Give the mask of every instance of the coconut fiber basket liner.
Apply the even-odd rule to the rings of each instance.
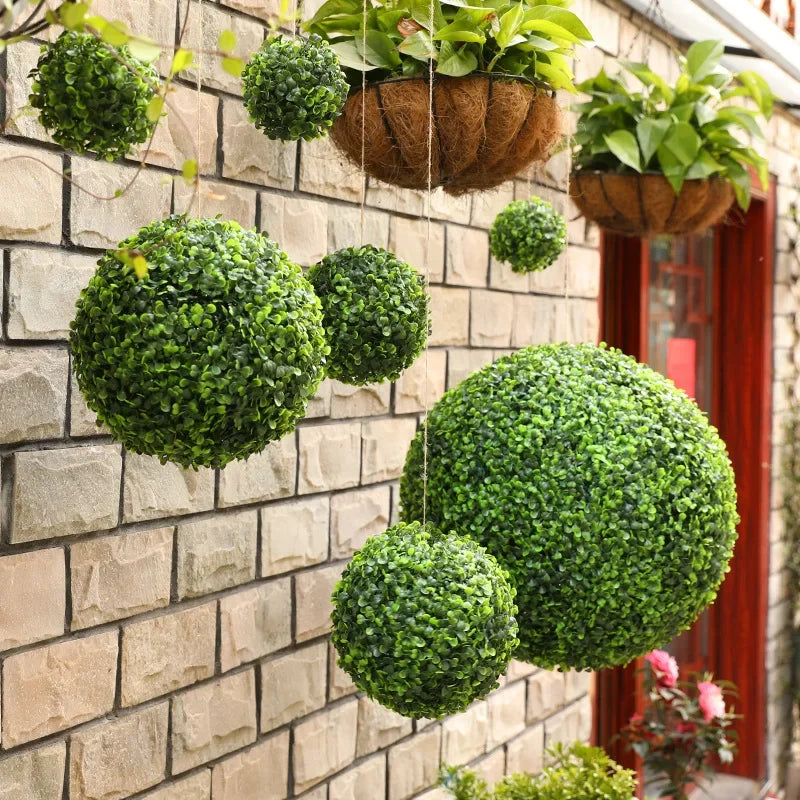
[[[729,182],[718,177],[702,180],[687,180],[677,195],[665,177],[659,174],[618,174],[589,171],[572,173],[570,184],[570,195],[582,214],[605,229],[618,234],[643,237],[665,233],[676,234],[687,234],[707,228],[719,222],[730,208],[735,198],[734,191]]]
[[[433,109],[434,129],[431,146],[431,185],[454,195],[496,186],[515,175],[532,162],[547,158],[560,137],[560,113],[555,100],[548,92],[522,81],[490,75],[477,74],[456,78],[434,74]],[[428,186],[429,77],[391,79],[366,85],[363,166],[368,174],[382,181],[402,187],[425,190]],[[342,114],[334,123],[331,133],[334,142],[356,164],[362,164],[362,89],[350,93]]]

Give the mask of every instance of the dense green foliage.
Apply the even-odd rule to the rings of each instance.
[[[358,385],[397,379],[403,370],[411,365],[424,348],[429,331],[429,301],[422,275],[415,269],[388,252],[370,245],[349,247],[328,255],[308,272],[308,276],[322,303],[325,328],[331,350],[328,360],[328,375],[343,382]]]
[[[734,477],[723,442],[696,404],[664,377],[612,348],[562,344],[525,348],[472,374],[439,400],[428,417],[428,518],[433,524],[477,540],[507,568],[517,589],[521,644],[516,657],[544,667],[598,668],[627,663],[683,631],[713,599],[727,569],[735,539],[737,518]],[[420,519],[422,511],[422,433],[411,443],[401,484],[402,520]]]
[[[591,99],[572,108],[580,113],[573,154],[574,169],[608,172],[662,172],[678,193],[685,180],[719,176],[731,182],[741,208],[748,208],[751,184],[748,166],[756,168],[763,186],[767,185],[767,161],[737,136],[737,131],[763,138],[757,115],[771,116],[773,96],[764,79],[757,73],[749,71],[733,74],[719,64],[724,49],[722,41],[696,42],[680,60],[682,71],[673,88],[645,64],[621,62],[622,66],[642,84],[642,91],[630,91],[621,76],[612,79],[603,71],[578,86]],[[754,101],[757,110],[734,105],[733,99],[743,96]]]
[[[155,69],[133,58],[125,46],[115,49],[91,35],[65,31],[51,44],[44,45],[36,67],[30,72],[34,80],[29,101],[34,108],[39,109],[41,123],[59,145],[80,154],[90,151],[110,161],[124,157],[134,145],[144,143],[151,135],[155,124],[147,115],[148,104],[155,95],[158,77]]]
[[[511,203],[497,215],[490,230],[489,238],[491,253],[500,260],[510,263],[514,272],[523,273],[542,270],[554,263],[566,246],[567,240],[566,219],[554,210],[550,203],[533,196],[530,200],[519,200]]]
[[[549,5],[540,0],[471,0],[469,5],[453,0],[433,0],[433,17],[428,3],[415,0],[377,0],[368,11],[364,32],[362,0],[327,0],[305,27],[329,39],[354,86],[361,86],[361,72],[367,71],[371,81],[389,77],[422,74],[433,59],[436,71],[444,75],[460,77],[475,72],[487,72],[524,78],[557,89],[574,90],[570,65],[576,46],[590,42],[592,36],[577,16],[566,9],[571,0],[555,0]]]
[[[348,91],[348,85],[336,56],[328,43],[313,33],[309,38],[291,40],[279,35],[267,40],[259,51],[252,56],[242,73],[244,102],[252,121],[270,138],[285,141],[303,139],[308,141],[324,136],[342,110]]]
[[[345,570],[333,593],[332,638],[339,655],[339,665],[351,676],[358,687],[380,703],[406,716],[436,718],[464,710],[473,700],[483,697],[498,685],[497,679],[505,670],[517,643],[514,595],[506,574],[493,557],[471,540],[413,524],[401,524],[369,539]]]
[[[190,466],[223,466],[231,460],[245,458],[292,431],[323,375],[326,348],[319,303],[301,271],[268,237],[241,228],[237,223],[211,219],[186,220],[176,216],[147,226],[100,259],[95,274],[80,296],[70,338],[78,383],[89,406],[129,450]],[[147,273],[140,279],[130,261],[130,253],[142,254],[147,262]]]
[[[548,750],[549,764],[541,774],[518,773],[506,776],[490,791],[486,782],[471,770],[447,767],[442,770],[441,782],[457,800],[634,800],[636,785],[635,771],[625,769],[615,762],[601,749],[577,742],[567,749],[560,743]]]

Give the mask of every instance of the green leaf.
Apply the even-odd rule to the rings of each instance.
[[[146,117],[152,122],[158,122],[162,114],[165,102],[164,96],[156,95],[148,103],[146,109]]]
[[[198,162],[194,159],[185,160],[182,166],[182,174],[184,179],[188,182],[192,182],[198,174]]]
[[[775,99],[770,87],[764,79],[759,73],[752,71],[744,71],[733,76],[743,84],[749,95],[755,101],[761,112],[768,120],[771,116]]]
[[[551,86],[555,89],[562,89],[567,91],[572,94],[577,94],[577,91],[572,82],[572,75],[560,68],[544,61],[545,60],[537,60],[535,68],[537,76],[542,78]]]
[[[434,60],[438,59],[438,53],[429,33],[425,30],[420,30],[405,39],[397,45],[397,51],[426,62],[432,59]]]
[[[438,0],[434,0],[433,7],[433,18],[431,22],[431,4],[426,0],[412,0],[411,7],[411,17],[419,24],[429,31],[435,31],[444,27],[447,23]]]
[[[362,11],[363,7],[361,0],[326,0],[313,17],[304,25],[308,27],[323,20],[327,20],[340,15],[355,15]]]
[[[150,63],[156,60],[161,54],[161,47],[152,40],[145,37],[136,36],[131,38],[128,43],[128,49],[132,56],[145,63]]]
[[[743,166],[732,158],[728,157],[721,160],[726,168],[726,176],[732,184],[735,192],[737,201],[740,207],[745,211],[749,208],[751,195],[751,180],[749,171]]]
[[[336,54],[341,66],[360,71],[372,71],[380,67],[366,63],[363,56],[356,47],[355,40],[351,39],[332,43],[331,47]]]
[[[221,65],[225,71],[235,77],[240,77],[245,67],[245,62],[240,58],[228,56],[221,59]]]
[[[170,77],[171,77],[182,71],[191,67],[194,61],[194,55],[190,50],[180,49],[174,54],[170,69]]]
[[[395,43],[388,35],[378,30],[368,29],[366,33],[366,50],[364,50],[364,42],[360,35],[354,39],[356,49],[360,56],[372,65],[389,69],[399,66],[401,62]]]
[[[639,148],[637,141],[633,134],[629,131],[625,130],[617,130],[610,134],[605,134],[603,137],[606,144],[610,150],[619,161],[632,168],[638,172],[642,171]]]
[[[636,130],[636,134],[642,155],[642,162],[644,169],[660,147],[666,135],[673,123],[669,118],[643,118],[637,123]]]
[[[515,3],[510,10],[503,14],[500,20],[499,30],[495,36],[498,46],[502,49],[507,48],[512,39],[517,35],[523,18],[524,12],[521,3]]]
[[[676,158],[682,165],[688,168],[697,156],[701,145],[700,138],[692,125],[684,122],[677,122],[670,129],[664,140],[663,144]]]
[[[450,42],[444,41],[441,47],[437,69],[439,73],[455,77],[460,77],[468,74],[477,69],[478,63],[477,58],[473,52],[468,48],[457,48]]]
[[[79,31],[83,29],[84,22],[88,9],[88,4],[84,2],[63,2],[58,9],[58,14],[61,22],[65,28]]]
[[[723,171],[724,167],[705,149],[701,149],[696,159],[689,168],[686,174],[686,179],[703,179],[715,174]]]
[[[143,279],[147,276],[149,271],[147,261],[143,255],[139,254],[132,258],[132,265],[136,275],[139,280]]]
[[[670,183],[676,194],[680,192],[686,177],[687,167],[681,163],[673,153],[663,143],[657,152],[659,164],[664,175]]]
[[[573,13],[565,9],[556,7],[551,5],[544,5],[531,8],[526,11],[525,16],[526,21],[536,19],[549,21],[568,31],[572,35],[585,42],[593,42],[593,37],[581,20]]]
[[[667,104],[671,104],[674,98],[674,94],[672,90],[664,80],[650,69],[648,65],[632,62],[622,62],[623,67],[641,81],[646,87],[655,87],[661,94]]]
[[[445,26],[434,34],[434,40],[441,41],[469,43],[478,43],[483,44],[486,40],[486,36],[477,25],[468,22],[463,19]]]
[[[711,74],[717,67],[724,52],[724,43],[720,40],[706,40],[692,44],[686,55],[688,71],[691,78],[695,82],[701,80]]]
[[[519,28],[521,32],[535,31],[557,39],[562,39],[568,42],[577,44],[581,42],[579,38],[566,29],[551,21],[540,19],[525,20]]]
[[[223,31],[218,38],[218,46],[220,50],[226,53],[230,53],[236,48],[237,38],[233,31],[228,29]]]

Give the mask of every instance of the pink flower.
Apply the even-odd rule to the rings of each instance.
[[[665,651],[659,650],[654,650],[645,657],[645,659],[655,671],[658,685],[665,688],[672,688],[676,685],[678,677],[678,666],[676,660]]]
[[[697,684],[699,692],[699,705],[700,709],[703,713],[705,722],[709,722],[716,717],[723,717],[725,713],[725,703],[721,688],[712,682],[706,681],[702,681]]]

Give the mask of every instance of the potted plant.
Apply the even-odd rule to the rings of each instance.
[[[732,73],[719,64],[724,50],[722,41],[709,40],[696,43],[679,59],[682,71],[674,86],[670,86],[645,64],[622,62],[623,69],[641,83],[641,91],[630,91],[622,77],[611,78],[603,71],[577,87],[590,98],[574,108],[580,113],[574,143],[570,195],[585,217],[616,233],[643,236],[665,233],[684,234],[718,223],[735,200],[745,211],[749,205],[751,185],[749,166],[755,170],[763,186],[767,186],[767,161],[741,138],[741,134],[763,137],[757,118],[770,116],[774,99],[764,79],[755,72]],[[756,108],[744,107],[736,101],[743,97],[753,101]]]
[[[559,112],[553,92],[558,89],[574,90],[569,62],[577,45],[591,42],[591,35],[579,18],[560,4],[547,5],[535,0],[475,0],[466,6],[461,0],[433,0],[433,6],[411,0],[371,0],[365,9],[364,0],[328,0],[304,28],[329,39],[348,75],[352,90],[342,113],[332,127],[332,140],[357,164],[378,179],[406,188],[427,189],[429,170],[432,184],[454,195],[498,185],[537,159],[546,159],[560,136]]]

